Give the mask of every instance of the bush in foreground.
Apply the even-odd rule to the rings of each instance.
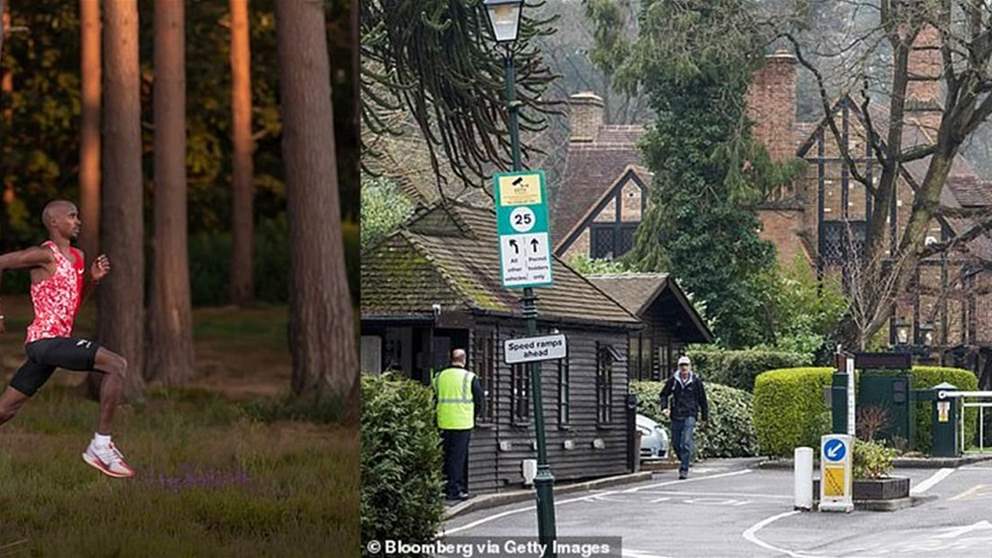
[[[745,391],[713,383],[705,383],[709,406],[709,423],[705,429],[697,427],[694,438],[697,456],[702,458],[717,457],[742,457],[757,455],[757,440],[751,418],[752,395]],[[663,386],[662,382],[643,381],[631,383],[631,391],[637,395],[639,400],[638,412],[664,425],[671,432],[670,419],[661,414],[659,395]]]
[[[412,542],[432,541],[441,524],[443,511],[442,470],[442,455],[439,435],[435,425],[431,390],[415,381],[387,374],[376,376],[362,374],[361,462],[362,466],[361,508],[362,541],[394,539]]]

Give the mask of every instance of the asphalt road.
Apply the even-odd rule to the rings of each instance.
[[[603,490],[560,496],[556,501],[557,532],[560,537],[621,536],[623,555],[631,558],[694,557],[717,558],[790,556],[794,558],[869,557],[992,557],[992,462],[951,470],[898,469],[895,475],[911,477],[913,488],[931,484],[923,493],[938,497],[916,507],[894,512],[857,511],[847,514],[792,511],[792,471],[755,469],[753,460],[716,460],[698,465],[688,480],[678,481],[673,471],[655,475],[653,481]],[[445,525],[446,535],[455,540],[465,537],[508,537],[520,539],[537,536],[536,515],[533,504],[516,504],[457,517]]]

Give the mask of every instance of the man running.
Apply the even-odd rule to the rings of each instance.
[[[31,276],[31,296],[34,309],[34,321],[28,326],[25,347],[27,360],[15,374],[6,390],[0,396],[0,425],[12,419],[21,407],[49,378],[57,367],[79,371],[95,371],[104,374],[100,392],[100,412],[98,430],[82,457],[85,462],[111,477],[132,477],[134,472],[111,441],[111,425],[114,412],[120,398],[127,366],[125,359],[89,340],[72,337],[73,326],[79,309],[90,289],[110,272],[110,262],[106,255],[100,255],[91,267],[89,285],[84,282],[85,263],[82,251],[70,245],[80,232],[81,222],[76,206],[69,201],[58,200],[48,203],[43,212],[43,221],[50,238],[40,246],[0,255],[0,276],[7,269],[29,269]],[[3,311],[0,306],[0,334],[5,331]]]

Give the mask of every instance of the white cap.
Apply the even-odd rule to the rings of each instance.
[[[692,363],[691,362],[688,356],[682,355],[678,360],[678,365],[687,364],[687,365]]]

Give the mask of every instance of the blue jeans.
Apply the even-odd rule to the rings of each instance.
[[[672,418],[671,422],[672,430],[672,446],[681,462],[680,467],[680,472],[688,472],[693,452],[693,432],[696,421],[696,417],[687,417],[682,419]]]

